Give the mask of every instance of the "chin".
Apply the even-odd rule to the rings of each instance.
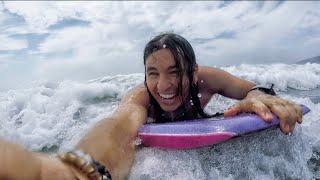
[[[160,104],[160,106],[164,111],[168,112],[172,112],[176,110],[177,108],[178,110],[179,105],[170,107],[166,106],[164,106]]]
[[[181,104],[180,102],[176,102],[172,104],[169,105],[161,102],[160,100],[160,103],[157,99],[157,101],[162,109],[163,110],[167,112],[172,112],[178,109],[181,105]]]

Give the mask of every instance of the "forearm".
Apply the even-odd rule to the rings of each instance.
[[[30,152],[15,144],[6,141],[0,140],[0,161],[1,165],[0,170],[0,179],[35,179],[40,179],[41,171],[41,163],[39,159],[37,157],[35,153]]]
[[[237,78],[237,77],[229,75],[231,76],[228,84],[227,82],[223,89],[222,94],[223,95],[231,98],[240,100],[245,98],[247,95],[250,89],[255,86],[255,84],[249,81]]]
[[[146,97],[147,91],[144,85],[143,83],[126,94],[122,99],[118,107],[111,117],[105,119],[96,124],[85,136],[75,148],[81,150],[90,155],[94,159],[106,167],[113,179],[123,179],[128,175],[134,159],[135,151],[135,146],[134,142],[136,138],[138,130],[146,121],[147,113],[147,108],[149,103]]]
[[[124,148],[122,142],[116,139],[120,136],[115,136],[116,133],[115,126],[117,126],[114,122],[115,120],[111,118],[107,118],[100,122],[93,128],[89,132],[79,143],[76,147],[76,149],[79,149],[90,155],[94,159],[105,166],[110,173],[114,180],[116,175],[120,173],[117,170],[118,163],[122,163],[122,157],[126,156],[126,153],[122,153]]]
[[[56,157],[50,157],[46,154],[38,153],[31,152],[24,149],[20,146],[0,139],[0,160],[1,164],[0,169],[0,179],[21,180],[21,179],[44,180],[55,180],[57,179],[62,180],[66,180],[75,179],[77,173],[77,176],[83,179],[83,175],[77,172],[77,170],[65,164]]]
[[[129,172],[133,162],[134,161],[135,147],[134,141],[137,135],[138,128],[142,125],[142,122],[140,121],[133,120],[132,116],[136,119],[143,118],[139,112],[138,114],[134,115],[134,114],[129,117],[125,116],[114,116],[105,119],[100,122],[94,127],[90,130],[88,134],[80,141],[76,148],[76,149],[80,149],[89,154],[96,160],[107,167],[105,168],[110,172],[113,179],[123,179]]]

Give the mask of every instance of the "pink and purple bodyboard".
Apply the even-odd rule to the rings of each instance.
[[[270,128],[270,127],[279,126],[279,121],[276,116],[273,116],[272,122],[268,123],[263,120],[256,114],[244,113],[233,117],[221,118],[213,118],[194,120],[183,121],[157,124],[147,124],[142,126],[139,130],[138,135],[141,140],[142,145],[151,147],[155,147],[169,149],[191,149],[216,144],[231,139],[231,138],[258,131]],[[301,105],[303,114],[307,114],[310,110],[307,106]]]

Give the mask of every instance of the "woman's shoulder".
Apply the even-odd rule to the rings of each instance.
[[[198,79],[199,91],[205,92],[211,95],[212,95],[219,92],[219,84],[216,83],[219,81],[220,73],[221,70],[217,68],[205,66],[199,66],[198,75]]]
[[[199,71],[198,69],[199,76],[203,77],[206,78],[204,77],[209,77],[215,74],[220,73],[221,73],[222,70],[218,68],[214,67],[204,66],[198,66]]]
[[[147,108],[149,104],[149,97],[147,89],[143,83],[136,86],[127,92],[122,98],[122,103],[132,103],[136,104],[141,105]]]

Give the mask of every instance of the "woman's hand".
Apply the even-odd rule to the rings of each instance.
[[[233,116],[241,112],[253,112],[257,114],[264,120],[267,122],[271,122],[273,117],[272,113],[278,117],[280,121],[280,129],[284,134],[288,134],[292,132],[295,126],[296,122],[302,123],[302,111],[300,106],[291,101],[286,100],[279,97],[266,94],[258,90],[250,91],[247,96],[236,104],[224,112],[224,116]]]

